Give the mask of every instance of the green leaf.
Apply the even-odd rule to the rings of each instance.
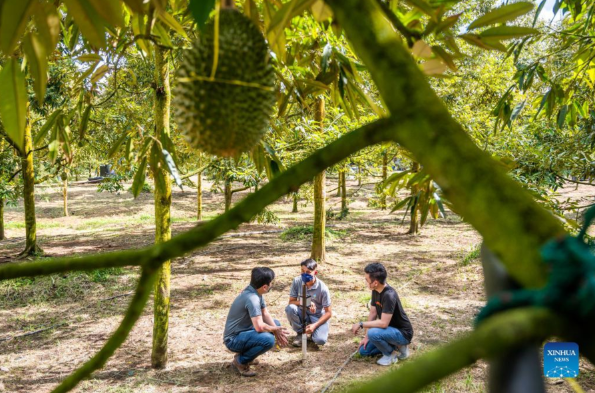
[[[102,48],[106,46],[105,27],[103,21],[88,0],[64,0],[68,10],[68,14],[73,18],[83,35],[93,46]]]
[[[0,23],[0,50],[2,50],[5,55],[10,55],[24,32],[32,9],[35,2],[32,0],[11,0],[3,2]]]
[[[560,108],[557,119],[557,124],[559,128],[562,128],[565,122],[566,116],[568,112],[568,105],[564,105]]]
[[[393,207],[390,213],[392,213],[400,209],[408,203],[410,202],[412,197],[408,197],[395,204]]]
[[[533,9],[534,5],[528,2],[519,2],[506,5],[493,10],[480,17],[469,25],[468,30],[471,30],[480,27],[491,25],[498,23],[503,23],[514,19],[529,12]]]
[[[165,149],[162,149],[162,153],[169,172],[171,174],[175,181],[178,186],[183,192],[182,182],[178,171],[175,163],[172,157],[169,152]]]
[[[267,32],[270,32],[275,29],[279,29],[281,30],[285,28],[291,19],[296,16],[301,14],[305,10],[311,6],[316,0],[293,0],[286,3],[273,15],[272,14],[271,22],[268,28]]]
[[[144,1],[142,0],[124,0],[124,3],[135,13],[143,13],[144,9]]]
[[[34,13],[34,19],[38,31],[39,37],[43,43],[46,53],[49,54],[53,51],[58,41],[61,27],[60,24],[60,18],[54,5],[47,3],[38,4],[38,5]]]
[[[443,62],[452,70],[456,72],[457,68],[451,55],[442,48],[443,47],[437,46],[432,46],[432,50],[434,54],[444,61]]]
[[[435,20],[436,18],[436,13],[432,6],[425,1],[423,0],[405,0],[405,2],[421,11]]]
[[[125,132],[116,142],[110,149],[108,153],[108,158],[112,158],[118,150],[121,145],[126,139],[128,136],[127,132]]]
[[[536,11],[532,25],[534,28],[539,16],[547,1],[548,0],[542,0],[539,5]]]
[[[25,81],[25,76],[22,72],[19,63],[12,57],[6,64],[0,73],[0,90],[3,92],[0,95],[0,114],[6,132],[10,138],[22,152],[24,145],[24,138],[26,123],[27,101],[27,93]]]
[[[90,104],[85,110],[82,116],[79,128],[79,141],[83,142],[85,135],[86,131],[88,127],[88,123],[92,107]]]
[[[190,0],[189,4],[189,8],[193,17],[196,22],[200,30],[206,23],[212,10],[215,8],[215,0]]]
[[[182,26],[176,20],[171,14],[165,11],[161,12],[157,12],[158,17],[163,23],[171,28],[183,37],[188,39],[188,37]]]
[[[486,30],[480,33],[480,37],[484,38],[500,40],[504,40],[522,37],[529,35],[536,34],[540,34],[539,30],[533,28],[514,26],[498,26]]]
[[[496,40],[488,40],[484,39],[478,35],[474,34],[463,34],[458,37],[463,39],[468,43],[475,46],[485,49],[492,50],[497,50],[501,51],[506,52],[506,48],[503,44]]]
[[[168,47],[173,47],[173,43],[171,41],[169,36],[169,32],[160,24],[162,23],[155,23],[154,28],[154,32],[159,38],[162,45]]]
[[[145,156],[142,160],[134,176],[132,185],[131,190],[135,199],[139,195],[145,182],[147,166],[147,157]]]
[[[102,61],[102,57],[100,55],[93,53],[88,53],[90,54],[85,54],[80,56],[76,58],[77,60],[83,62],[87,62]]]
[[[104,64],[95,71],[91,77],[91,83],[95,83],[99,81],[109,70],[109,66]]]
[[[44,139],[47,134],[52,128],[56,122],[57,118],[62,114],[62,110],[58,109],[47,119],[45,124],[41,128],[37,134],[33,142],[33,146],[38,147]]]
[[[34,82],[34,89],[39,105],[43,106],[46,91],[47,79],[47,60],[45,48],[36,34],[28,33],[24,39],[22,45],[29,66],[29,70]]]
[[[88,0],[98,14],[106,21],[114,27],[125,27],[124,18],[122,4],[120,0]]]

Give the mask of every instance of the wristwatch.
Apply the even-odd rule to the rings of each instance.
[[[363,329],[364,328],[363,323],[361,320],[359,323],[360,328]]]

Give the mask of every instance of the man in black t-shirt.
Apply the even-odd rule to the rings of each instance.
[[[395,289],[386,283],[387,273],[385,267],[379,263],[373,263],[365,267],[365,279],[368,286],[372,291],[371,307],[367,322],[358,322],[352,326],[352,331],[355,335],[362,328],[366,328],[366,334],[359,347],[359,353],[363,356],[373,356],[379,354],[384,355],[377,361],[379,365],[388,366],[396,362],[400,359],[405,359],[409,356],[408,346],[413,336],[413,328],[405,312]]]

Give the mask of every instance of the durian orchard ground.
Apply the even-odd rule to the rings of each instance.
[[[414,327],[413,356],[470,331],[473,317],[484,301],[480,261],[472,256],[480,237],[471,227],[452,214],[444,220],[429,221],[418,236],[405,235],[409,221],[401,222],[402,214],[393,214],[368,207],[367,198],[373,194],[373,185],[367,185],[350,198],[350,214],[346,220],[328,222],[343,235],[327,244],[328,262],[319,266],[320,277],[331,289],[334,313],[329,344],[320,351],[310,349],[307,367],[301,364],[301,349],[291,348],[262,355],[257,378],[241,378],[228,366],[233,355],[224,348],[221,337],[229,305],[236,295],[248,284],[251,268],[258,265],[272,267],[278,276],[275,286],[266,299],[272,315],[287,325],[284,313],[290,282],[298,272],[299,262],[309,256],[309,240],[282,241],[279,233],[224,238],[173,263],[169,344],[169,364],[166,370],[155,371],[150,368],[152,321],[152,301],[126,341],[104,368],[78,386],[76,392],[260,392],[315,392],[321,390],[356,347],[358,340],[348,330],[353,322],[366,318],[369,293],[364,284],[362,269],[369,262],[383,262],[389,270],[389,282],[396,287]],[[105,273],[80,273],[0,283],[0,339],[63,323],[58,327],[33,336],[0,342],[0,392],[47,392],[98,350],[118,324],[130,298],[124,295],[133,289],[137,273],[135,269],[122,269]],[[69,190],[71,217],[62,217],[61,188],[56,184],[55,188],[37,188],[38,234],[42,248],[51,256],[101,252],[148,245],[153,242],[153,196],[144,193],[135,201],[128,191],[117,195],[96,192],[96,185],[76,185]],[[486,363],[480,362],[427,389],[432,392],[485,392]],[[281,230],[296,225],[311,225],[312,203],[291,214],[291,199],[274,204],[271,209],[282,219],[279,225],[243,225],[237,232]],[[24,247],[24,226],[22,205],[6,209],[7,240],[0,243],[0,263],[10,263],[10,258]],[[196,191],[174,189],[172,214],[174,234],[189,228],[195,224]],[[348,365],[333,386],[332,391],[340,391],[353,382],[387,371],[370,360],[356,359]],[[208,181],[204,193],[205,218],[212,218],[223,210],[223,195],[210,192]],[[585,391],[595,392],[595,375],[593,366],[581,360],[581,372],[578,381]],[[570,187],[562,191],[563,198],[588,200],[594,188],[582,185],[577,191]],[[572,392],[564,381],[551,379],[547,383],[548,392]],[[334,191],[326,193],[335,212],[341,208]],[[348,181],[348,195],[358,188],[354,181]],[[336,179],[328,179],[327,190],[336,188]]]

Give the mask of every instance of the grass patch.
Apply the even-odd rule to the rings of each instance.
[[[458,263],[462,266],[466,266],[480,258],[480,252],[481,244],[478,243],[470,248],[462,257]]]
[[[286,241],[295,241],[308,240],[312,238],[313,230],[313,226],[293,226],[282,232],[280,236],[281,240]],[[333,240],[343,238],[347,236],[347,230],[335,230],[335,229],[326,227],[325,230],[326,240]]]
[[[5,308],[26,305],[41,304],[51,301],[68,301],[88,297],[91,291],[107,286],[111,290],[120,290],[120,286],[129,289],[130,285],[123,275],[134,274],[134,272],[117,267],[79,272],[72,272],[65,275],[57,274],[48,276],[27,278],[17,278],[0,282],[0,307]]]
[[[43,222],[37,221],[36,225],[37,229],[43,229],[56,228],[61,226],[62,225],[58,222],[49,221],[47,222]],[[23,221],[13,221],[5,223],[5,229],[25,229],[27,224]]]

